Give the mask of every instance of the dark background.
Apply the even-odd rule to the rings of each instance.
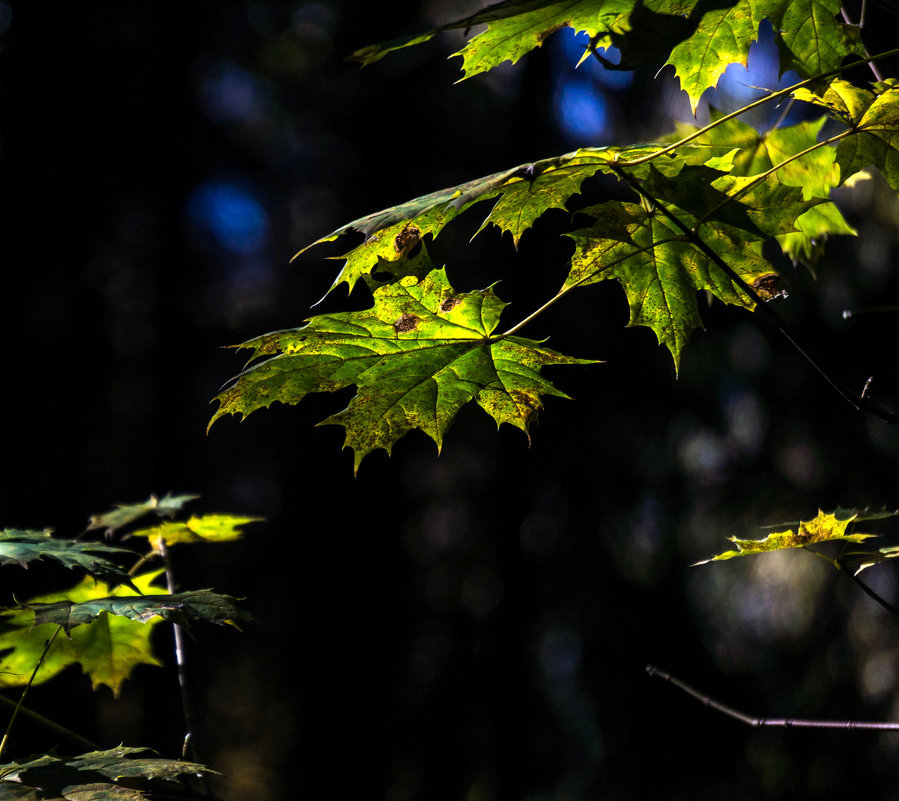
[[[702,305],[708,331],[695,333],[676,380],[672,362],[647,329],[626,329],[627,308],[618,285],[594,287],[556,306],[524,333],[567,353],[606,362],[549,373],[574,402],[550,398],[530,447],[519,431],[500,430],[474,405],[461,413],[440,455],[419,433],[367,458],[355,479],[340,428],[313,426],[349,400],[327,396],[218,423],[207,437],[210,400],[243,361],[222,346],[302,322],[333,281],[341,246],[323,246],[289,266],[292,253],[349,220],[439,188],[586,145],[649,140],[666,132],[684,105],[668,72],[652,82],[658,64],[618,83],[589,63],[573,74],[572,43],[559,35],[516,66],[460,83],[453,36],[390,57],[363,72],[341,59],[357,47],[448,21],[477,6],[459,3],[149,2],[36,3],[0,1],[4,373],[1,396],[4,437],[0,525],[77,534],[91,513],[169,490],[203,495],[191,509],[264,516],[241,543],[174,552],[183,588],[209,587],[243,597],[262,625],[246,634],[198,628],[189,656],[194,692],[203,720],[195,741],[201,758],[231,777],[218,788],[226,799],[643,799],[846,798],[865,786],[871,798],[899,798],[899,734],[747,730],[645,675],[650,661],[753,714],[881,720],[899,715],[897,623],[822,560],[801,551],[689,568],[762,523],[811,518],[819,508],[896,506],[898,431],[847,406],[765,321],[734,308]],[[870,375],[876,401],[897,408],[895,317],[887,313],[843,320],[842,309],[895,304],[897,201],[877,178],[841,196],[860,237],[831,242],[816,275],[780,261],[791,293],[777,308],[859,390]],[[117,701],[74,670],[33,691],[30,705],[109,747],[123,741],[177,755],[183,734],[171,656],[165,669],[141,668]],[[501,277],[499,292],[521,316],[551,295],[565,274],[564,212],[551,213],[524,237],[519,254],[494,229],[465,244],[481,221],[477,209],[449,228],[432,249],[458,289],[481,288]],[[44,568],[27,577],[6,566],[2,601],[71,578]],[[9,748],[13,759],[49,748],[48,735],[22,724]],[[886,48],[897,17],[876,5],[869,25]],[[866,574],[885,598],[897,596],[895,571],[889,564]],[[345,307],[344,288],[315,311]],[[586,187],[594,200],[610,189],[598,183]],[[360,286],[349,305],[369,303]]]

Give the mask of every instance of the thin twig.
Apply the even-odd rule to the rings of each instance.
[[[657,200],[640,184],[631,180],[623,170],[616,168],[616,172],[622,180],[636,192],[644,197],[687,236],[692,244],[728,275],[730,279],[754,301],[757,309],[763,314],[839,395],[857,410],[863,410],[889,423],[899,424],[899,415],[884,410],[848,389],[815,353],[792,332],[786,322],[764,302],[757,292],[738,275],[699,235],[696,230],[691,228],[684,223],[671,211]]]
[[[883,76],[874,62],[870,60],[867,63],[874,76],[876,81],[883,81]],[[861,31],[863,28],[865,20],[866,2],[863,0],[859,21],[856,27]],[[841,14],[845,22],[849,25],[854,25],[845,8],[841,6]],[[870,59],[870,53],[862,40],[861,44],[865,55]]]
[[[9,722],[0,743],[0,756],[1,758],[14,723],[18,715],[29,689],[32,685],[41,666],[52,644],[62,629],[62,627],[58,625],[52,636],[48,639],[31,675],[28,682],[24,688],[17,704],[14,709]]]
[[[838,571],[847,576],[867,595],[878,604],[895,616],[899,617],[899,609],[884,598],[858,577],[857,573],[852,570],[838,558],[833,558],[818,550],[809,546],[804,546],[803,549],[808,552],[823,559],[835,567]]]
[[[858,730],[899,731],[899,722],[877,722],[803,719],[799,718],[772,718],[754,717],[722,703],[709,696],[704,694],[670,674],[654,666],[646,666],[647,675],[658,677],[676,687],[708,707],[749,726],[757,727],[802,728]]]
[[[737,110],[721,117],[674,143],[660,150],[642,157],[629,160],[621,160],[617,163],[623,166],[635,166],[652,160],[673,151],[726,122],[758,107],[772,100],[787,96],[798,89],[811,85],[820,80],[839,74],[843,71],[867,64],[866,60],[860,60],[849,64],[811,77],[784,89],[776,91]],[[899,47],[870,57],[871,62],[899,55]]]
[[[495,339],[502,339],[512,335],[541,314],[571,291],[583,285],[587,282],[595,278],[602,273],[639,254],[653,250],[657,247],[675,241],[685,241],[683,236],[678,235],[652,242],[650,245],[636,249],[591,272],[564,288],[529,315],[501,334],[497,335]]]

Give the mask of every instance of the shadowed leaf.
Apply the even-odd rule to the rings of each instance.
[[[179,512],[186,503],[200,497],[196,495],[186,495],[174,496],[169,493],[160,500],[155,495],[151,495],[145,502],[134,504],[119,504],[111,511],[91,516],[86,531],[103,529],[107,536],[152,512],[161,517],[170,517]]]
[[[22,604],[22,608],[33,612],[35,625],[50,623],[61,626],[68,635],[74,627],[91,623],[104,614],[121,616],[140,623],[145,623],[157,617],[186,626],[195,621],[234,625],[239,628],[241,622],[251,622],[251,616],[237,606],[235,598],[205,590],[201,590],[165,595],[145,595],[130,597],[108,596],[75,603],[69,599],[47,603],[33,602]]]
[[[68,801],[136,801],[158,797],[182,796],[187,788],[178,781],[183,777],[216,772],[200,764],[151,756],[152,752],[145,748],[118,747],[104,751],[96,751],[73,757],[44,756],[25,762],[0,765],[0,799],[33,799],[37,801],[55,801],[62,798]]]
[[[31,562],[40,559],[53,559],[68,568],[81,568],[90,575],[117,583],[130,583],[127,571],[107,559],[102,555],[134,558],[134,553],[128,550],[99,543],[85,542],[54,538],[49,530],[42,531],[7,529],[0,532],[0,564],[16,564],[25,567]]]

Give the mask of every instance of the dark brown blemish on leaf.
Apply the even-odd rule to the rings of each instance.
[[[458,298],[450,297],[443,300],[440,305],[439,308],[441,312],[448,312],[458,305],[462,301]]]
[[[787,297],[787,292],[780,286],[780,277],[774,273],[769,273],[759,277],[752,283],[752,287],[762,300],[768,301],[777,298],[783,298]]]
[[[394,239],[394,245],[395,251],[399,254],[404,254],[421,241],[421,235],[420,231],[417,227],[410,225],[406,225]]]
[[[420,318],[413,314],[403,313],[398,320],[393,323],[393,327],[397,333],[405,333],[416,329],[420,321]]]

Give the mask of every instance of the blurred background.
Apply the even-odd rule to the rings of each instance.
[[[864,783],[878,799],[899,798],[899,734],[751,730],[708,710],[643,672],[650,662],[758,716],[899,719],[899,625],[826,562],[800,551],[690,568],[725,547],[727,536],[760,536],[760,524],[812,518],[819,507],[895,507],[899,431],[846,405],[765,321],[738,309],[702,304],[708,331],[695,333],[676,379],[672,362],[647,329],[626,329],[627,306],[618,284],[592,287],[554,307],[524,333],[563,352],[605,363],[548,372],[573,401],[550,398],[531,445],[472,406],[460,414],[438,459],[433,443],[417,433],[365,460],[356,479],[339,428],[313,425],[348,402],[352,392],[221,421],[206,435],[211,399],[244,362],[224,346],[302,322],[331,284],[347,245],[322,246],[289,265],[295,251],[351,219],[435,190],[577,147],[654,140],[689,115],[670,71],[615,72],[590,61],[573,70],[583,44],[562,32],[519,63],[458,84],[461,36],[447,35],[360,71],[342,59],[356,48],[452,20],[481,5],[458,0],[367,3],[270,0],[49,3],[0,1],[0,114],[5,356],[0,408],[4,425],[0,525],[77,534],[92,513],[169,491],[202,495],[190,510],[263,516],[241,543],[175,550],[175,570],[184,589],[208,587],[243,597],[262,625],[247,633],[198,627],[187,658],[202,723],[195,740],[200,758],[226,774],[215,790],[230,801],[347,798],[564,801],[586,799],[843,799]],[[877,177],[839,195],[860,236],[831,242],[815,273],[779,260],[791,294],[777,308],[859,392],[870,375],[874,399],[899,409],[895,313],[842,316],[842,311],[896,304],[897,202]],[[33,691],[31,706],[109,747],[124,742],[178,755],[183,732],[169,640],[159,633],[165,669],[142,667],[117,700],[74,670]],[[466,245],[482,218],[477,209],[449,227],[430,250],[459,290],[479,289],[501,277],[498,293],[522,316],[554,293],[566,273],[568,214],[551,212],[523,237],[520,253],[493,229]],[[745,69],[732,67],[712,102],[725,108],[744,103],[780,79],[768,28]],[[72,577],[3,567],[2,603]],[[885,49],[898,20],[889,3],[868,9],[871,50]],[[48,748],[47,734],[21,725],[8,753],[16,759]],[[897,601],[896,570],[887,564],[865,574],[882,596]],[[346,307],[341,288],[314,312]],[[348,305],[363,309],[370,301],[360,285]],[[597,180],[585,192],[596,201],[610,189]],[[782,108],[752,120],[766,127]]]

